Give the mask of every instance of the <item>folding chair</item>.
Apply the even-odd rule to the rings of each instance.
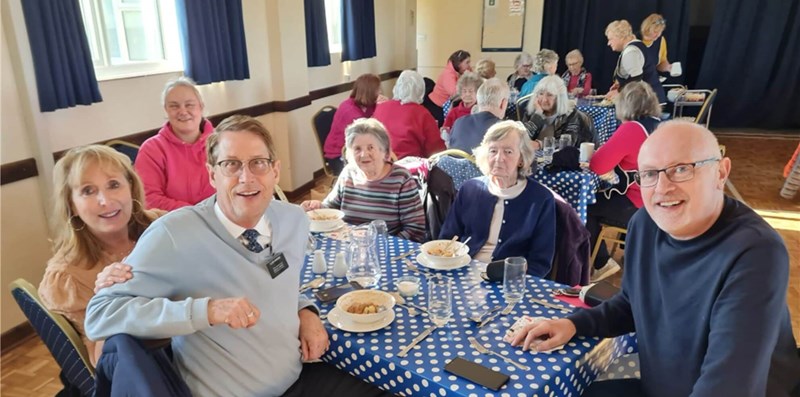
[[[685,90],[679,93],[675,100],[673,111],[673,119],[677,119],[691,121],[698,124],[703,124],[707,129],[710,122],[711,112],[718,90],[716,89],[711,90],[703,89],[692,89],[690,90]],[[701,107],[696,117],[687,116],[683,116],[683,112],[686,107]],[[699,95],[704,95],[703,101],[690,100]]]
[[[329,166],[324,156],[324,145],[328,135],[329,135],[335,113],[338,108],[331,106],[323,106],[312,118],[312,125],[314,129],[319,151],[322,160],[324,173],[332,178],[336,176]]]
[[[90,363],[85,345],[72,325],[62,315],[50,312],[42,303],[34,286],[24,279],[18,279],[10,284],[11,294],[60,367],[65,378],[73,385],[79,389],[84,396],[93,396],[95,388],[94,370]]]
[[[136,145],[132,143],[121,140],[116,139],[106,142],[105,145],[111,147],[119,152],[124,154],[130,158],[132,164],[135,162],[140,146]]]
[[[609,252],[609,254],[612,258],[616,249],[625,243],[625,237],[627,233],[627,229],[615,226],[603,224],[597,242],[593,248],[589,264],[590,263],[594,263],[599,251],[601,244],[605,244],[606,241],[612,243],[612,248]],[[607,233],[612,233],[612,236],[608,236]]]
[[[275,199],[286,202],[290,202],[289,201],[284,193],[280,187],[276,184],[274,187],[274,193],[273,195]]]

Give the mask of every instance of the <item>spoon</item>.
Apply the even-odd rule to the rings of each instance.
[[[300,286],[299,291],[301,293],[309,289],[319,288],[320,287],[325,284],[325,278],[320,276]]]
[[[396,305],[402,307],[408,311],[409,316],[414,317],[420,314],[419,313],[414,307],[408,306],[405,303],[405,299],[397,292],[390,292],[390,294],[394,297],[396,301]]]

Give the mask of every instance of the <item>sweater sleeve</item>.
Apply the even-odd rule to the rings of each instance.
[[[62,270],[47,269],[41,282],[38,289],[38,293],[42,302],[50,311],[63,315],[68,321],[74,325],[80,335],[85,335],[84,326],[84,322],[87,304],[92,295],[78,280],[66,271]]]
[[[95,340],[105,339],[115,334],[124,333],[140,338],[156,339],[190,334],[210,327],[208,316],[209,297],[187,298],[180,300],[170,300],[177,292],[171,280],[175,279],[171,265],[186,260],[178,255],[179,251],[170,233],[162,224],[154,223],[144,233],[137,244],[137,248],[143,246],[149,249],[135,249],[126,261],[132,268],[133,278],[122,284],[116,284],[101,291],[91,299],[87,308],[85,325],[88,338]]]
[[[155,208],[169,211],[193,204],[178,200],[167,196],[166,189],[168,181],[166,175],[166,168],[163,159],[159,160],[160,154],[156,145],[151,142],[145,142],[139,150],[135,163],[135,170],[140,177],[143,183],[146,197],[146,208]]]
[[[754,244],[741,255],[730,272],[712,308],[707,348],[698,379],[690,396],[749,396],[764,395],[771,366],[771,360],[777,344],[783,312],[786,308],[785,294],[789,277],[789,261],[786,249],[778,239],[758,239],[758,245]]]
[[[555,248],[556,213],[554,197],[549,193],[546,199],[541,204],[541,209],[534,230],[541,231],[551,231],[547,232],[537,233],[530,246],[527,257],[528,265],[528,273],[541,277],[546,277],[549,273],[552,267]]]
[[[399,237],[418,242],[423,242],[425,235],[425,217],[419,192],[416,181],[412,178],[408,178],[400,187],[398,205],[399,217],[401,228],[397,235]]]
[[[638,128],[640,135],[644,133],[637,123],[627,122],[622,124],[606,143],[595,152],[590,161],[590,169],[598,175],[602,175],[614,169],[626,155],[630,153],[636,131]]]

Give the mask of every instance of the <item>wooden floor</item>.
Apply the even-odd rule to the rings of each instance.
[[[796,340],[800,341],[800,194],[793,200],[785,200],[778,195],[783,182],[781,174],[784,165],[798,144],[798,139],[771,138],[760,135],[754,138],[731,136],[720,137],[720,143],[726,145],[729,157],[733,159],[733,170],[730,178],[736,190],[749,205],[760,213],[782,235],[790,254],[790,276],[787,301],[792,315],[792,322]],[[58,377],[59,369],[50,354],[37,337],[32,339],[2,355],[0,362],[0,394],[10,397],[21,396],[32,396],[36,397],[53,396],[61,389]],[[331,185],[327,181],[318,183],[317,191]]]

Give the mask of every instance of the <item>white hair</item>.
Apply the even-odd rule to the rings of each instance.
[[[393,95],[394,99],[399,100],[401,104],[412,103],[420,104],[423,102],[425,90],[425,84],[422,76],[418,72],[411,70],[405,70],[399,76],[393,90]]]
[[[528,102],[527,113],[532,115],[536,110],[535,104],[536,98],[541,92],[550,93],[556,97],[556,109],[555,114],[556,116],[568,114],[572,112],[575,106],[575,103],[569,99],[566,87],[561,77],[554,75],[546,76],[536,84],[531,98]]]

